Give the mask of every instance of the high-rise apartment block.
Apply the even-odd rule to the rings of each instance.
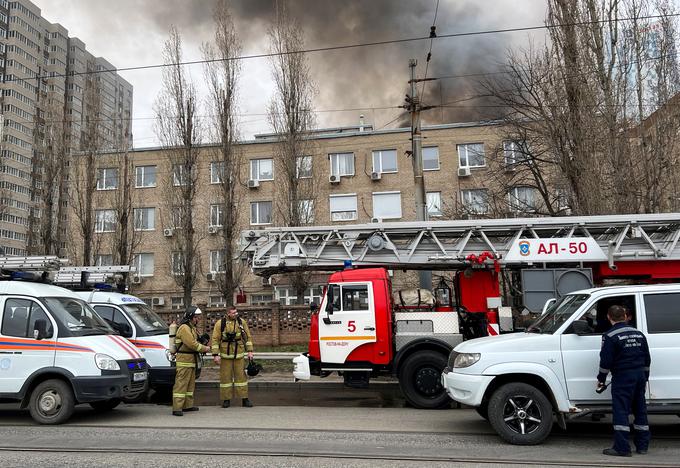
[[[69,37],[68,30],[43,18],[39,8],[27,0],[10,1],[0,0],[0,88],[1,92],[0,185],[0,245],[8,255],[24,255],[30,251],[31,233],[37,229],[36,223],[44,214],[44,191],[39,189],[46,183],[61,183],[52,179],[43,162],[43,152],[52,151],[67,167],[71,154],[83,150],[87,121],[96,121],[96,150],[107,151],[131,147],[132,86],[117,74],[114,66],[104,59],[90,54],[81,40]],[[66,224],[61,218],[56,229],[63,229]],[[58,203],[68,203],[66,197]]]

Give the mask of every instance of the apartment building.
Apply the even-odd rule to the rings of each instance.
[[[71,152],[80,150],[83,127],[88,111],[84,103],[87,80],[91,78],[101,96],[101,111],[97,112],[102,150],[131,146],[130,120],[132,109],[132,86],[118,75],[110,63],[89,53],[81,40],[69,37],[67,29],[42,17],[40,9],[27,0],[0,0],[0,89],[1,93],[2,137],[0,141],[0,246],[7,255],[26,255],[31,234],[37,228],[34,224],[43,214],[43,204],[38,191],[45,170],[40,161],[45,145],[45,132],[52,132],[58,127],[64,134],[63,159],[68,160]],[[66,220],[61,218],[59,230],[65,228]]]
[[[298,177],[314,179],[315,190],[308,200],[300,200],[306,224],[325,225],[415,220],[415,205],[409,128],[374,130],[369,124],[360,126],[317,130],[308,137],[308,152],[298,158]],[[475,122],[424,127],[423,159],[429,217],[433,219],[449,219],[464,216],[485,216],[493,209],[491,192],[500,175],[507,173],[518,158],[517,142],[503,141],[502,127],[494,122],[482,123]],[[133,194],[136,276],[130,285],[135,294],[162,308],[183,308],[181,291],[174,278],[177,271],[177,252],[173,252],[173,237],[176,233],[176,210],[169,206],[167,191],[182,183],[182,178],[172,166],[164,149],[143,149],[130,152]],[[220,202],[220,168],[214,148],[208,145],[201,149],[196,177],[198,194],[194,212],[202,273],[194,292],[194,302],[209,306],[220,306],[225,302],[214,279],[224,262],[221,232],[224,208]],[[283,224],[280,206],[282,167],[276,156],[276,135],[257,135],[253,140],[240,143],[243,159],[237,191],[240,196],[237,225],[242,230]],[[122,185],[119,158],[113,154],[99,156],[96,164],[100,183],[95,196],[96,264],[107,265],[113,261],[112,247],[117,233],[116,192]],[[276,300],[289,305],[296,301],[295,291],[285,276],[264,280],[247,273],[234,297],[236,302],[258,304]],[[518,185],[501,197],[506,214],[531,211],[538,202],[532,189]],[[312,276],[304,302],[319,300],[325,276]],[[414,276],[396,273],[395,283],[417,284]]]

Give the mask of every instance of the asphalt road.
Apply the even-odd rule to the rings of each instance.
[[[341,408],[257,406],[251,409],[233,407],[226,410],[216,407],[202,407],[200,412],[185,414],[183,418],[171,417],[169,407],[150,405],[124,405],[109,413],[100,415],[85,407],[80,408],[68,424],[56,427],[35,425],[25,411],[0,410],[0,466],[161,466],[166,467],[241,466],[390,466],[444,466],[454,462],[460,466],[680,466],[680,419],[674,416],[652,416],[653,443],[649,455],[629,458],[612,458],[601,455],[601,450],[611,444],[611,422],[573,422],[565,433],[557,428],[543,445],[530,447],[511,446],[503,443],[473,410],[453,410],[430,411],[405,408]]]

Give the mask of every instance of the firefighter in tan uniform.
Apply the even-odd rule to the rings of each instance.
[[[176,351],[176,375],[173,390],[173,416],[183,416],[183,411],[199,411],[198,407],[194,406],[194,392],[197,367],[202,353],[209,352],[210,348],[200,343],[197,328],[198,321],[202,313],[200,309],[190,305],[181,321],[175,337]]]
[[[243,407],[253,407],[252,403],[248,397],[247,379],[245,369],[245,356],[249,360],[253,360],[253,345],[251,336],[246,322],[239,317],[236,307],[231,307],[226,316],[216,322],[212,335],[212,352],[215,364],[220,364],[220,396],[223,408],[228,408],[232,397],[241,398]]]

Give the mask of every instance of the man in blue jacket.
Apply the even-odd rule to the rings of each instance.
[[[613,414],[614,446],[603,451],[604,455],[621,456],[632,456],[628,436],[630,431],[629,416],[631,409],[634,416],[634,441],[637,454],[647,454],[650,438],[645,395],[651,360],[647,341],[643,333],[628,324],[626,310],[623,306],[613,305],[608,310],[608,318],[613,327],[603,334],[597,387],[600,389],[605,386],[606,377],[611,372],[612,376],[611,387]]]

